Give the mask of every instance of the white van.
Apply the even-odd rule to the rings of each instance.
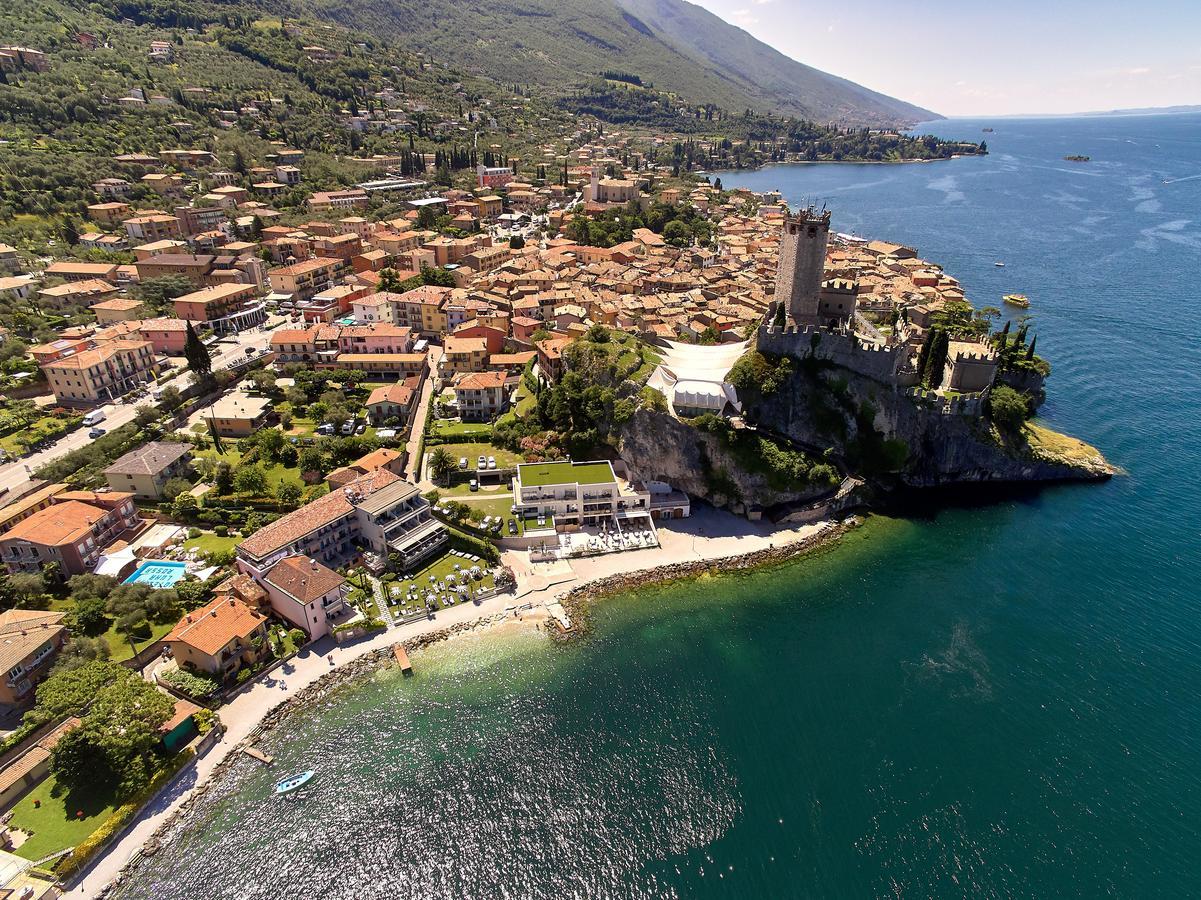
[[[107,414],[102,410],[95,410],[85,415],[82,421],[83,426],[93,426],[105,420]]]

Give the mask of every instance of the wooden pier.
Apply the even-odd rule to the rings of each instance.
[[[242,749],[245,754],[259,761],[265,765],[269,766],[273,764],[273,757],[263,752],[252,746],[245,746]]]
[[[412,675],[412,665],[403,644],[397,643],[393,649],[395,658],[403,674],[407,676]]]

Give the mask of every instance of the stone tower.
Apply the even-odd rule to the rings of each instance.
[[[799,326],[814,326],[818,324],[819,303],[829,231],[830,212],[824,210],[819,213],[811,207],[785,218],[781,241],[774,299],[784,305],[790,318]]]

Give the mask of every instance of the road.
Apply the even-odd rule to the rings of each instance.
[[[91,442],[88,427],[81,427],[63,437],[47,448],[0,467],[0,493],[1,503],[11,496],[17,496],[32,478],[32,473],[42,466]],[[254,346],[261,352],[268,347],[271,331],[252,329],[224,339],[210,348],[214,371],[228,367],[235,362],[246,359],[246,348]],[[146,399],[140,401],[116,402],[100,407],[107,415],[101,427],[110,431],[132,421],[138,405],[152,402]],[[187,369],[181,365],[176,376],[158,387],[173,386],[181,390],[190,382],[191,376]]]
[[[408,480],[421,486],[424,491],[430,489],[422,481],[423,461],[419,452],[434,393],[433,386],[443,352],[443,347],[432,344],[427,361],[430,371],[422,386],[418,402],[413,414],[413,420],[407,447],[408,457],[406,467],[406,476]]]

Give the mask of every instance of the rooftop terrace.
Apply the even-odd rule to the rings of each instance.
[[[523,486],[543,486],[561,484],[598,484],[615,482],[616,478],[611,465],[608,461],[581,462],[559,461],[560,462],[522,464],[518,466],[518,476]]]

